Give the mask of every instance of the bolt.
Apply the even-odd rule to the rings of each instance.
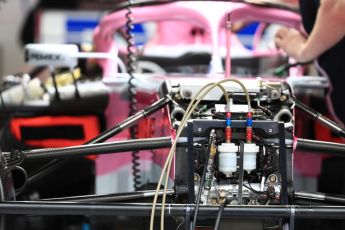
[[[195,173],[194,176],[194,180],[195,182],[199,182],[200,178],[200,176],[199,175]]]
[[[273,174],[269,176],[269,181],[273,183],[275,183],[277,180],[277,176]]]
[[[282,95],[280,98],[281,101],[283,102],[287,100],[287,99],[286,95]]]
[[[181,95],[178,93],[177,92],[174,96],[174,99],[178,101],[182,99]]]
[[[197,130],[199,132],[203,131],[202,130],[200,126]]]
[[[210,148],[210,154],[213,156],[216,154],[217,150],[216,146],[212,145]]]
[[[272,133],[273,131],[273,129],[271,128],[267,130],[269,131],[267,132]]]
[[[278,91],[276,90],[272,90],[271,93],[271,98],[274,100],[279,98],[279,96],[280,96]]]
[[[219,191],[219,196],[223,198],[225,198],[228,194],[229,193],[225,190],[223,189]]]
[[[182,93],[185,98],[191,98],[192,94],[192,92],[188,90],[184,90]]]
[[[211,199],[211,204],[216,205],[217,204],[217,200],[215,199]]]

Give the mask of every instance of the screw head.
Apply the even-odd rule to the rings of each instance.
[[[217,204],[217,200],[215,199],[211,199],[211,203],[212,205],[216,205]]]
[[[277,180],[277,176],[274,174],[273,174],[269,176],[269,181],[273,183],[275,183]]]
[[[194,180],[195,182],[199,182],[200,180],[200,176],[199,175],[195,173],[194,176]]]
[[[286,95],[282,95],[280,98],[281,101],[283,102],[287,100],[287,99]]]
[[[182,93],[183,97],[188,98],[186,99],[191,98],[192,94],[192,92],[188,90],[184,90]]]

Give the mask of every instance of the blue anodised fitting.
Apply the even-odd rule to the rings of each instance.
[[[252,127],[253,121],[252,120],[253,114],[250,112],[248,112],[247,115],[247,127]]]
[[[247,127],[252,127],[253,122],[252,119],[253,118],[247,118]]]
[[[231,114],[228,110],[228,112],[226,112],[226,127],[231,127],[231,122],[232,124],[231,119]]]
[[[232,123],[230,118],[227,118],[226,121],[226,125],[227,127],[231,127],[231,123]]]

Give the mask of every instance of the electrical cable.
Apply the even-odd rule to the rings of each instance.
[[[275,68],[273,73],[275,77],[276,76],[284,76],[289,69],[293,67],[299,66],[299,65],[303,66],[304,65],[308,65],[314,63],[311,61],[307,62],[305,62],[287,63],[283,64]]]
[[[231,200],[229,198],[225,198],[225,199],[221,205],[220,204],[219,210],[217,215],[215,224],[214,229],[214,230],[218,230],[220,225],[220,221],[222,216],[223,211],[227,204],[229,204]]]
[[[134,28],[132,14],[133,14],[131,9],[132,5],[132,0],[128,0],[128,4],[126,8],[127,12],[125,16],[127,20],[126,25],[127,57],[127,61],[128,73],[130,77],[128,82],[129,111],[128,116],[132,116],[137,110],[136,88],[134,83],[135,79],[134,73],[136,68],[136,56],[134,51],[135,47],[134,35],[133,35],[132,31]],[[138,151],[134,151],[131,153],[132,161],[132,165],[133,185],[136,192],[141,186],[140,163],[140,157]],[[130,128],[130,138],[136,138],[137,129],[138,128],[134,126]]]
[[[250,186],[250,183],[248,187],[246,184],[243,184],[243,188],[244,187],[248,189],[254,193],[259,194],[264,194],[264,192],[258,191],[254,189]]]
[[[202,174],[202,176],[200,180],[200,183],[197,196],[196,204],[194,213],[193,222],[191,229],[194,230],[196,226],[197,217],[200,203],[201,196],[203,185],[204,187],[204,181],[206,176],[207,168],[207,163],[209,160],[210,156],[209,151],[205,150],[207,156],[204,167]]]
[[[169,177],[168,177],[170,170],[172,162],[173,155],[176,148],[177,139],[181,134],[187,121],[194,110],[204,97],[212,90],[216,87],[219,87],[224,89],[223,92],[225,91],[225,95],[226,99],[230,99],[229,98],[223,86],[221,86],[222,83],[227,82],[235,82],[239,84],[244,92],[247,100],[248,106],[248,111],[252,111],[251,110],[250,100],[248,91],[241,81],[235,79],[225,79],[215,83],[210,83],[201,88],[197,93],[188,106],[188,107],[179,127],[176,134],[176,138],[169,152],[168,156],[164,165],[162,171],[158,184],[156,191],[156,195],[153,200],[151,213],[150,224],[150,230],[153,230],[154,217],[155,209],[157,202],[158,195],[157,195],[160,190],[161,184],[165,173],[166,174],[164,190],[168,189],[167,188],[167,184]],[[163,195],[162,203],[161,216],[161,229],[164,229],[164,216],[165,196]]]
[[[248,179],[248,186],[247,184],[243,184],[243,188],[244,187],[248,189],[252,192],[258,194],[262,194],[266,193],[262,191],[258,191],[254,189],[251,185],[252,181],[256,178],[255,177],[254,175],[249,181]]]

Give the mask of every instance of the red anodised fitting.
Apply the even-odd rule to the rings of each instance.
[[[230,127],[226,127],[226,134],[225,135],[226,139],[226,143],[230,143],[231,141],[232,136],[232,132]]]
[[[247,143],[251,143],[253,138],[252,123],[253,122],[252,119],[253,115],[252,112],[248,112],[247,115],[247,121],[246,136]]]
[[[231,118],[231,112],[226,112],[226,118]]]
[[[248,112],[247,114],[247,118],[252,118],[253,117],[253,113],[252,112]]]
[[[251,143],[253,138],[253,136],[252,127],[247,127],[246,130],[246,137],[247,143]]]
[[[226,126],[225,131],[226,143],[230,143],[231,141],[232,136],[231,125],[231,114],[228,110],[228,112],[226,112]]]

